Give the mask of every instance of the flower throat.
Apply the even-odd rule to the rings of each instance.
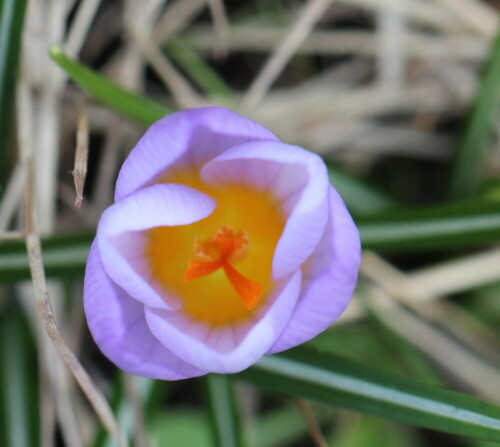
[[[177,172],[161,180],[166,183],[177,183],[192,187],[212,197],[218,204],[212,215],[191,224],[171,227],[158,227],[148,230],[145,254],[152,279],[180,304],[185,314],[194,320],[215,327],[227,326],[250,319],[267,301],[273,285],[272,276],[272,264],[275,248],[283,231],[285,220],[276,200],[268,191],[260,191],[249,186],[229,184],[207,185],[198,176],[185,172]]]
[[[247,278],[241,274],[234,268],[232,264],[244,258],[249,248],[249,240],[246,231],[235,231],[231,226],[222,225],[211,238],[203,242],[196,238],[194,245],[194,253],[195,259],[189,260],[187,269],[184,275],[184,280],[188,281],[208,275],[222,268],[227,278],[247,309],[253,309],[261,298],[263,287],[262,285]]]

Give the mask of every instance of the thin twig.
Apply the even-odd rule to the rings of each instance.
[[[214,53],[216,57],[221,58],[226,56],[228,49],[228,20],[223,0],[207,0],[211,14],[216,38],[215,43]]]
[[[125,436],[121,431],[109,405],[104,397],[74,354],[67,345],[59,332],[53,315],[49,297],[47,287],[41,254],[41,247],[39,235],[30,230],[26,238],[26,242],[28,253],[29,263],[35,289],[35,295],[39,314],[41,319],[42,325],[54,344],[57,350],[70,370],[107,430],[114,436],[118,446],[123,447],[129,446]]]
[[[311,437],[316,447],[328,447],[328,444],[321,431],[320,427],[313,410],[310,404],[307,400],[299,398],[295,400],[308,426],[310,431]]]

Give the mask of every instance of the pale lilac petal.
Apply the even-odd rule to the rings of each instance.
[[[84,306],[89,328],[96,343],[104,354],[114,363],[121,368],[131,373],[153,378],[167,380],[175,380],[202,375],[207,372],[187,364],[167,350],[151,333],[144,316],[144,306],[128,296],[123,290],[114,284],[106,274],[100,259],[96,243],[91,248],[86,268],[84,298]]]
[[[203,166],[201,173],[204,181],[213,184],[243,184],[261,190],[267,190],[277,199],[283,212],[287,219],[283,233],[278,242],[273,259],[273,279],[277,280],[286,276],[297,270],[304,261],[311,255],[322,236],[328,217],[328,179],[326,167],[320,157],[299,147],[277,142],[252,142],[233,147]]]
[[[269,350],[288,322],[296,303],[300,289],[301,279],[301,274],[298,270],[296,273],[281,281],[268,299],[268,305],[262,308],[259,314],[252,320],[246,323],[223,329],[209,327],[191,320],[180,312],[146,308],[146,320],[152,332],[165,347],[188,363],[206,371],[221,373],[234,373],[242,370],[254,363],[265,353]]]
[[[161,175],[165,174],[168,168],[174,164],[176,169],[199,166],[233,146],[250,141],[262,140],[277,141],[276,137],[268,130],[256,123],[228,109],[220,107],[204,107],[202,108],[185,110],[171,114],[153,124],[139,141],[124,163],[118,177],[115,193],[115,201],[121,200],[135,191],[151,184]]]
[[[212,213],[216,205],[215,201],[208,196],[196,190],[186,186],[174,184],[161,184],[143,189],[108,208],[101,217],[98,227],[97,236],[97,242],[104,268],[114,282],[122,288],[132,297],[151,307],[155,307],[167,309],[175,304],[167,304],[169,297],[164,289],[153,281],[149,272],[147,260],[144,255],[145,237],[144,230],[160,226],[173,226],[190,224],[206,217]]]
[[[330,216],[325,233],[313,255],[303,266],[303,276],[301,296],[289,324],[271,349],[271,353],[278,352],[308,341],[327,328],[339,317],[348,304],[355,287],[361,258],[361,252],[359,234],[348,212],[342,199],[334,189],[330,188],[329,196],[330,210]]]

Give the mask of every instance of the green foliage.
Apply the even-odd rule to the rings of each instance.
[[[26,7],[26,0],[0,0],[0,185],[1,187],[6,179],[8,163],[7,151],[8,142],[12,132],[12,128],[13,121],[11,118],[14,96],[21,38],[23,27],[24,16]]]
[[[233,377],[253,384],[266,390],[296,397],[303,397],[343,408],[356,410],[420,426],[479,439],[500,441],[500,408],[465,395],[432,386],[373,369],[367,366],[353,362],[345,358],[303,347],[299,347],[280,355],[268,356],[260,360],[256,365]]]
[[[37,363],[36,355],[33,355],[34,348],[29,336],[29,328],[19,308],[11,305],[0,317],[0,445],[7,447],[30,447],[38,444],[39,430],[38,420],[40,415],[38,405],[33,405],[33,402],[38,402]]]
[[[207,401],[210,412],[210,417],[214,441],[214,444],[220,447],[238,447],[243,446],[243,441],[241,433],[237,410],[234,399],[233,385],[228,378],[222,375],[217,375],[211,374],[205,378],[206,386]]]
[[[477,94],[462,132],[455,158],[450,185],[450,195],[455,199],[471,197],[477,192],[484,173],[485,163],[492,135],[494,120],[498,115],[498,104],[500,92],[500,32],[493,43],[489,58],[484,70]]]
[[[500,242],[500,210],[496,203],[482,202],[469,203],[455,203],[410,210],[396,210],[357,219],[358,226],[364,248],[379,251],[400,251],[433,250],[452,247],[453,248]]]
[[[96,99],[122,115],[132,119],[143,125],[147,126],[173,111],[167,107],[126,90],[110,80],[66,56],[60,47],[55,46],[50,49],[50,54],[53,60],[61,66],[75,83],[88,92],[93,95]]]

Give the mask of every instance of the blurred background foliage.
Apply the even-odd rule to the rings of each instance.
[[[428,446],[487,447],[500,442],[500,145],[499,133],[500,45],[500,1],[491,0],[0,0],[0,445],[8,447],[43,446],[251,446],[422,447]],[[302,347],[280,355],[267,357],[245,372],[230,377],[216,376],[169,383],[133,377],[116,370],[97,350],[85,325],[82,306],[82,278],[88,249],[100,214],[112,202],[114,181],[120,165],[145,127],[171,111],[209,104],[225,105],[259,122],[286,141],[318,152],[329,165],[331,183],[341,192],[360,229],[365,252],[359,284],[349,309],[333,327]],[[51,329],[41,265],[49,279],[47,289],[61,337],[52,329],[48,338],[41,326]],[[88,373],[105,397],[82,392],[76,383],[95,387],[81,371]],[[74,178],[84,198],[82,206],[75,206]],[[84,369],[70,359],[67,346],[77,355]],[[37,242],[41,239],[43,265],[37,257]],[[88,155],[88,170],[83,191],[84,168]],[[35,274],[36,298],[29,278]],[[61,351],[73,375],[59,357]]]

